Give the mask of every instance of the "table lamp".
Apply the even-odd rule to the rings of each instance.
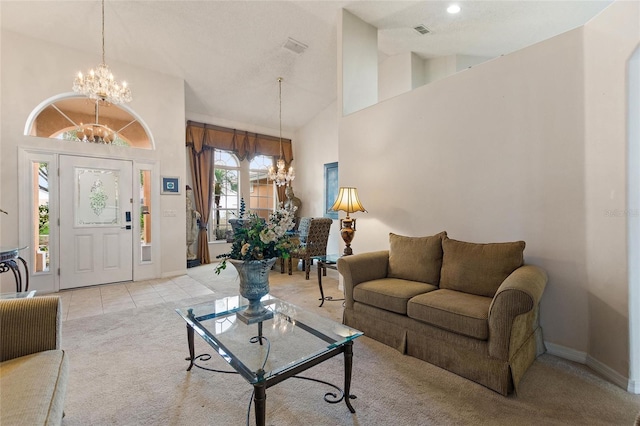
[[[340,219],[340,228],[341,236],[346,245],[344,250],[343,255],[351,255],[353,252],[350,246],[356,230],[356,218],[350,218],[349,214],[360,211],[366,212],[359,200],[356,187],[340,187],[338,195],[336,200],[330,210],[337,211],[341,210],[347,213],[346,219]]]

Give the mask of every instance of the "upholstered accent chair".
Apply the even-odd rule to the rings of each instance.
[[[307,237],[308,237],[310,225],[313,218],[311,217],[302,217],[299,222],[297,230],[297,234],[298,234],[300,241],[300,243],[303,247],[306,243]]]
[[[297,218],[297,222],[296,226],[293,231],[294,237],[292,238],[292,242],[299,245],[303,247],[306,245],[306,240],[309,232],[309,228],[312,218],[313,217],[304,217],[300,218]],[[284,275],[286,268],[286,264],[285,259],[281,257],[280,260],[280,272]],[[289,270],[291,271],[291,266],[289,266]],[[292,262],[289,260],[289,264]]]
[[[300,240],[300,248],[291,252],[291,255],[288,260],[289,270],[289,275],[292,275],[292,258],[301,259],[305,270],[305,277],[308,281],[310,273],[310,267],[312,263],[312,257],[317,256],[325,256],[327,253],[327,246],[331,225],[333,220],[329,218],[302,218],[299,226]],[[303,238],[303,232],[306,226],[305,219],[308,219],[308,231]]]
[[[63,410],[69,371],[69,363],[67,354],[60,349],[61,329],[61,302],[57,296],[47,296],[34,298],[0,299],[0,395],[0,425],[60,425],[64,414]]]

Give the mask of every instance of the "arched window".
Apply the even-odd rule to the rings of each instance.
[[[208,230],[209,230],[209,241],[226,240],[228,232],[231,232],[231,227],[228,219],[237,218],[240,201],[240,163],[235,155],[226,151],[216,149],[214,155],[214,169],[215,181],[213,190],[213,198],[212,211],[210,215]]]
[[[25,135],[57,139],[64,141],[103,143],[145,149],[154,149],[150,131],[138,116],[128,106],[97,102],[86,97],[75,94],[61,94],[48,99],[41,103],[31,114],[25,127]]]
[[[266,219],[274,207],[275,191],[272,182],[267,180],[268,170],[273,164],[273,157],[260,155],[253,158],[250,162],[246,160],[239,161],[236,155],[228,151],[214,149],[214,173],[215,181],[212,191],[212,204],[208,227],[209,241],[225,241],[231,237],[232,229],[228,219],[238,218],[240,201],[244,194],[247,212],[254,213]]]

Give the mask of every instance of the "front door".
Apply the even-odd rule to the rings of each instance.
[[[61,155],[59,164],[60,184],[60,289],[66,289],[114,282],[129,281],[133,280],[132,247],[132,186],[133,166],[131,161],[104,159]]]

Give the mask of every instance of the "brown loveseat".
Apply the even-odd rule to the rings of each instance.
[[[0,422],[1,426],[20,425],[61,425],[68,374],[68,356],[60,348],[60,330],[61,310],[59,298],[54,296],[44,297],[0,300]]]
[[[339,259],[337,268],[344,279],[345,302],[344,323],[362,331],[369,337],[395,348],[401,352],[424,360],[481,384],[504,395],[515,389],[525,372],[537,356],[544,351],[538,317],[540,300],[547,281],[547,274],[538,267],[523,264],[524,242],[481,244],[458,241],[448,238],[446,232],[428,237],[407,237],[390,234],[390,250],[346,256]]]

